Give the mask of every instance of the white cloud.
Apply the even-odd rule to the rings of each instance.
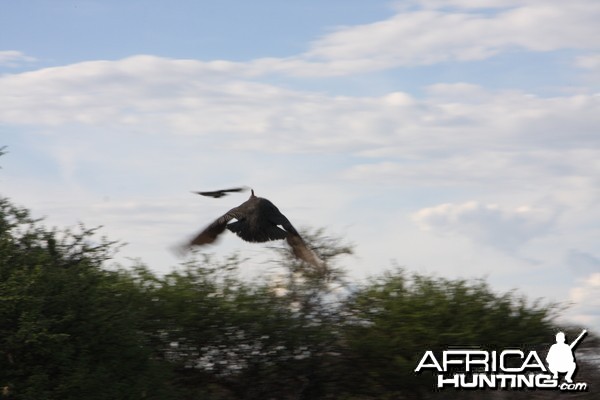
[[[521,149],[479,149],[478,143],[458,142],[448,144],[448,152],[443,152],[443,146],[437,147],[432,143],[430,147],[417,148],[419,143],[415,139],[416,143],[408,144],[404,147],[404,155],[402,148],[381,150],[381,157],[370,162],[358,161],[340,174],[347,181],[385,185],[398,185],[414,187],[432,187],[441,190],[447,188],[476,188],[508,198],[523,193],[540,196],[548,195],[560,202],[575,205],[591,204],[598,199],[598,186],[600,182],[600,169],[595,160],[600,156],[599,151],[578,149],[561,151],[557,149],[538,150],[525,147]]]
[[[600,81],[600,53],[593,53],[580,56],[575,58],[574,65],[584,70],[583,78],[592,86],[597,85]]]
[[[23,63],[36,61],[36,59],[32,57],[28,56],[23,53],[19,51],[11,50],[0,51],[0,66],[15,67]]]
[[[385,20],[361,25],[340,27],[314,41],[304,53],[284,58],[267,57],[244,62],[221,60],[202,62],[194,60],[177,60],[176,75],[163,75],[160,81],[165,84],[172,78],[200,74],[216,79],[223,75],[232,75],[256,77],[273,74],[309,77],[339,76],[409,66],[429,65],[451,61],[469,61],[486,59],[502,52],[521,50],[543,52],[570,49],[593,51],[600,49],[600,29],[596,22],[600,17],[600,4],[594,0],[574,0],[567,2],[559,0],[533,1],[499,0],[485,3],[485,7],[481,7],[481,2],[469,0],[449,0],[417,1],[412,7],[398,6],[396,14]],[[114,72],[128,78],[133,68],[149,75],[161,68],[157,60],[148,56],[130,58],[128,65],[120,64],[121,69]],[[0,51],[0,64],[13,65],[19,62],[35,60],[17,51]],[[591,62],[588,55],[577,59],[576,64],[584,66]]]
[[[481,60],[502,52],[517,49],[542,52],[564,49],[575,49],[592,50],[600,48],[600,29],[597,22],[600,17],[600,4],[594,0],[576,0],[568,2],[558,1],[498,1],[485,5],[489,7],[508,7],[495,12],[472,11],[483,3],[470,1],[425,1],[420,3],[425,7],[399,7],[398,13],[386,20],[358,26],[343,27],[315,41],[310,50],[301,56],[301,61],[324,64],[320,72],[314,69],[296,70],[297,74],[324,74],[337,75],[406,66],[427,65],[449,61],[462,61]],[[449,6],[458,6],[467,10],[447,10]]]
[[[95,204],[104,196],[115,198],[121,193],[148,193],[148,200],[139,199],[140,211],[120,216],[103,207],[97,212],[82,209],[77,219],[113,227],[109,236],[139,243],[129,254],[140,254],[142,240],[159,254],[197,225],[183,222],[177,232],[142,223],[153,219],[144,212],[143,204],[166,192],[178,193],[230,184],[250,184],[291,212],[290,217],[299,225],[345,229],[345,224],[358,224],[347,234],[365,243],[357,218],[364,213],[362,224],[379,219],[372,210],[357,211],[352,205],[376,184],[391,189],[383,195],[394,199],[403,188],[410,188],[410,204],[398,202],[404,213],[424,203],[415,193],[426,187],[441,192],[453,189],[436,202],[461,202],[476,195],[483,202],[470,213],[460,209],[446,218],[443,230],[510,253],[543,234],[548,222],[539,212],[515,212],[517,204],[544,204],[547,196],[551,198],[550,210],[564,207],[573,223],[560,225],[575,243],[583,239],[580,226],[599,217],[585,208],[597,203],[600,184],[600,145],[595,126],[600,126],[600,97],[584,95],[543,98],[520,92],[491,91],[466,83],[432,85],[421,99],[399,91],[376,97],[342,96],[291,90],[251,80],[198,61],[142,56],[115,61],[90,62],[0,77],[0,121],[5,124],[28,125],[47,131],[49,146],[40,144],[38,150],[55,160],[62,174],[54,198],[70,197],[70,191],[90,193]],[[379,267],[386,267],[385,248],[395,248],[388,238],[395,235],[393,225],[371,238],[370,260],[379,257]],[[42,208],[44,215],[78,215],[71,209]],[[354,155],[352,160],[328,165],[327,156]],[[312,154],[319,162],[291,158],[298,153]],[[24,203],[31,204],[47,195],[41,190]],[[198,227],[223,210],[196,219]],[[174,204],[172,210],[160,212],[164,216],[176,215],[181,204]],[[490,210],[486,203],[506,204],[508,208]],[[419,260],[423,255],[409,252],[402,259]],[[319,205],[295,214],[302,204]],[[426,219],[436,230],[443,227],[430,219]],[[285,161],[272,161],[270,157],[285,157]],[[136,219],[123,225],[124,216]],[[24,184],[15,181],[13,192]],[[414,230],[403,234],[412,238]],[[152,188],[160,185],[161,194]]]
[[[512,209],[502,208],[495,204],[482,204],[475,201],[471,201],[461,204],[443,204],[436,206],[422,209],[413,214],[413,220],[422,230],[433,231],[438,233],[463,235],[476,242],[482,243],[511,252],[517,249],[532,239],[547,234],[552,226],[557,214],[555,210],[544,209],[537,207],[523,206]]]
[[[575,63],[577,67],[588,69],[596,69],[600,68],[600,54],[587,54],[589,55],[580,56],[575,59]]]
[[[272,152],[307,151],[359,151],[364,155],[426,154],[439,151],[457,156],[475,148],[480,152],[490,151],[503,158],[514,149],[532,148],[569,150],[575,148],[597,148],[596,128],[600,123],[600,97],[588,95],[542,98],[519,92],[490,92],[471,84],[432,85],[424,99],[416,99],[406,93],[394,92],[378,97],[337,96],[292,90],[225,73],[200,61],[163,59],[158,57],[137,56],[117,61],[95,61],[0,77],[0,121],[6,124],[52,126],[75,124],[108,130],[125,130],[142,133],[170,133],[203,136],[220,134],[229,146],[243,149],[265,149]]]
[[[540,0],[488,0],[484,2],[477,0],[413,0],[414,3],[426,8],[440,9],[452,7],[466,9],[489,9],[511,7],[528,5],[540,3]],[[404,3],[398,2],[399,8]],[[544,0],[547,4],[548,0]]]
[[[585,327],[591,327],[596,328],[600,326],[600,272],[589,274],[586,278],[579,281],[577,286],[572,289],[570,293],[570,300],[575,304],[572,308],[568,310],[567,318],[580,324]]]
[[[308,77],[338,76],[410,66],[429,65],[451,61],[465,61],[482,60],[503,52],[518,50],[542,52],[570,49],[596,51],[600,49],[600,29],[596,23],[600,17],[600,3],[594,0],[574,0],[567,2],[560,0],[533,0],[529,1],[503,0],[483,3],[471,0],[424,0],[414,2],[411,6],[397,5],[397,12],[388,19],[367,24],[352,26],[342,26],[314,41],[304,53],[284,58],[267,57],[244,62],[221,60],[202,62],[191,60],[178,60],[177,73],[182,77],[200,73],[215,79],[224,74],[253,77],[275,74]],[[149,56],[129,59],[129,66],[139,69],[145,63],[142,73],[151,73],[159,64]],[[17,51],[0,51],[0,65],[35,60]],[[583,56],[575,63],[586,66],[590,61]],[[128,76],[131,69],[121,63],[123,76]],[[163,75],[161,81],[166,84],[174,75]]]

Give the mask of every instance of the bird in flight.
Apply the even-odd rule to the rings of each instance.
[[[217,238],[221,234],[227,229],[233,232],[243,240],[249,242],[264,242],[285,239],[291,247],[295,257],[321,269],[325,264],[306,244],[303,239],[290,222],[270,200],[256,196],[251,188],[251,197],[240,205],[231,209],[213,222],[188,243],[188,247],[195,246],[200,246],[214,242]],[[194,192],[199,194],[219,198],[230,192],[240,192],[246,188],[236,188],[210,192]],[[230,222],[233,218],[237,221]]]
[[[249,187],[239,187],[237,188],[233,188],[214,191],[192,192],[194,193],[209,197],[218,198],[223,197],[233,192],[240,192],[247,191]]]

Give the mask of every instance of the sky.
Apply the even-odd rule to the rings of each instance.
[[[159,1],[73,0],[16,2],[0,0],[0,143],[9,153],[0,158],[0,194],[27,208],[49,226],[99,226],[106,237],[126,242],[117,259],[125,265],[138,258],[158,273],[165,273],[181,262],[171,249],[247,198],[243,193],[219,199],[203,198],[189,192],[247,185],[276,204],[299,230],[325,229],[326,234],[354,245],[355,255],[341,261],[351,281],[360,282],[398,266],[420,273],[449,278],[484,279],[499,293],[514,289],[529,298],[568,304],[564,319],[600,332],[600,23],[600,3],[596,0],[497,0],[315,1]],[[232,234],[207,250],[221,257],[237,250],[246,259],[241,269],[263,272],[264,245],[245,244]]]

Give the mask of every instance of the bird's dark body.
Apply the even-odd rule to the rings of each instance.
[[[286,231],[277,226],[279,225],[292,227],[287,219],[278,209],[273,203],[266,199],[258,197],[253,197],[235,209],[231,211],[229,211],[241,216],[237,221],[228,224],[227,228],[244,240],[250,242],[264,242],[274,240],[285,239],[287,235]],[[244,216],[240,215],[240,208]]]
[[[227,229],[234,233],[242,239],[248,242],[263,242],[286,239],[297,257],[316,266],[322,266],[322,261],[305,245],[304,241],[290,222],[271,201],[254,195],[253,190],[250,198],[239,206],[230,210],[207,227],[191,241],[189,245],[202,245],[214,242],[218,236]],[[230,223],[232,219],[237,220]]]

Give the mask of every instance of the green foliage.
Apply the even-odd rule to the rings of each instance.
[[[434,384],[425,376],[415,376],[414,370],[423,354],[427,350],[439,351],[453,347],[460,348],[479,346],[492,350],[517,347],[531,348],[546,342],[552,337],[553,321],[558,307],[552,304],[544,305],[538,302],[531,304],[524,298],[511,293],[497,295],[482,281],[451,280],[415,274],[409,277],[402,269],[377,279],[359,290],[347,300],[346,307],[355,320],[348,325],[346,337],[354,361],[363,367],[360,380],[355,380],[354,391],[368,393],[378,399],[393,393],[411,393],[415,395],[432,390]]]
[[[141,336],[136,329],[141,322],[135,310],[136,304],[141,301],[133,282],[118,273],[111,273],[101,269],[102,262],[110,258],[114,244],[94,238],[94,231],[81,228],[79,232],[57,232],[43,228],[24,210],[11,205],[6,199],[0,199],[0,385],[8,387],[12,397],[18,399],[76,399],[140,398],[150,385],[152,362]]]
[[[192,260],[182,267],[159,279],[140,266],[136,272],[137,280],[152,300],[148,329],[158,356],[172,365],[177,373],[176,387],[180,396],[187,398],[202,396],[220,399],[249,398],[263,399],[269,396],[285,398],[291,393],[307,393],[321,390],[314,368],[323,361],[325,350],[338,339],[332,332],[334,314],[315,304],[313,280],[303,278],[297,273],[281,276],[276,280],[262,280],[247,282],[240,280],[236,267],[238,261],[235,256],[219,263],[206,256],[201,261]]]

